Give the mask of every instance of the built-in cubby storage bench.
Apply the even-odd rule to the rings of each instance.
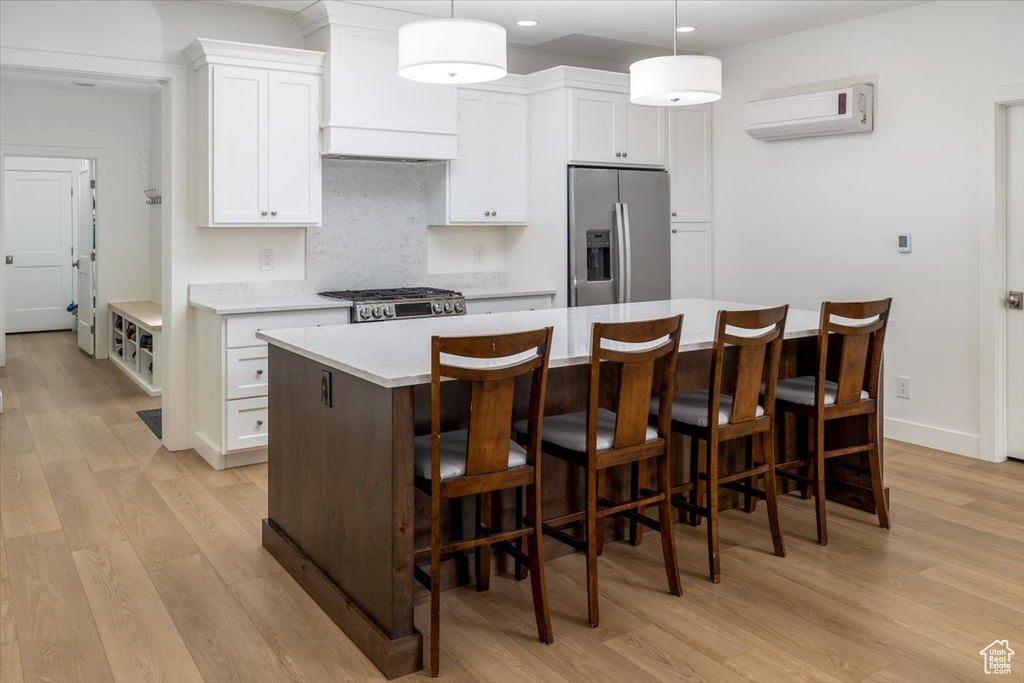
[[[249,309],[222,309],[200,306],[193,301],[190,341],[191,374],[190,381],[190,444],[215,470],[266,461],[269,428],[267,395],[269,381],[267,344],[256,338],[256,331],[344,324],[349,322],[349,308],[325,302],[326,308],[253,312]],[[224,311],[241,310],[246,312],[233,313]]]
[[[110,334],[108,358],[140,386],[147,394],[154,396],[161,395],[160,368],[157,358],[160,334],[162,330],[162,314],[160,305],[151,301],[133,301],[131,302],[112,302],[108,304],[110,320]]]

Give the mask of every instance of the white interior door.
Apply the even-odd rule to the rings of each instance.
[[[1006,282],[1009,301],[1011,291],[1024,292],[1024,105],[1018,105],[1007,108],[1006,133],[1006,217],[1007,221],[1006,246]],[[1007,456],[1024,460],[1024,310],[1008,308],[1007,313],[1006,364],[1007,374],[1006,393]]]
[[[95,256],[94,225],[94,196],[91,184],[92,176],[91,165],[86,161],[84,168],[77,173],[76,200],[76,253],[78,317],[77,332],[78,346],[89,355],[95,354],[95,275],[94,260]]]
[[[18,171],[4,171],[4,202],[6,290],[5,303],[7,333],[72,329],[72,316],[66,309],[72,298],[73,195],[73,174],[68,172]]]

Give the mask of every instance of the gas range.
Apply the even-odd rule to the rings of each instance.
[[[318,293],[322,296],[343,300],[354,301],[350,320],[354,323],[375,322],[396,319],[430,317],[440,317],[465,314],[465,300],[461,293],[452,290],[424,287],[408,288],[328,291]]]

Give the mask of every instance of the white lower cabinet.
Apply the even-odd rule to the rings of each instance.
[[[671,298],[712,298],[712,236],[710,224],[694,224],[673,224],[671,231]]]
[[[529,295],[498,298],[470,299],[466,301],[467,314],[488,314],[495,313],[516,312],[551,308],[552,302],[552,295]]]
[[[256,314],[219,315],[206,310],[194,309],[190,338],[193,374],[190,378],[190,444],[215,470],[266,461],[269,428],[268,401],[269,373],[267,344],[256,337],[257,331],[264,330],[349,324],[349,311],[346,307]]]

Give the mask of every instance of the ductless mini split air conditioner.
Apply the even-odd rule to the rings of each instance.
[[[752,101],[746,105],[746,132],[755,139],[770,140],[870,132],[873,128],[873,84],[859,84],[846,88],[775,98],[770,98]]]

